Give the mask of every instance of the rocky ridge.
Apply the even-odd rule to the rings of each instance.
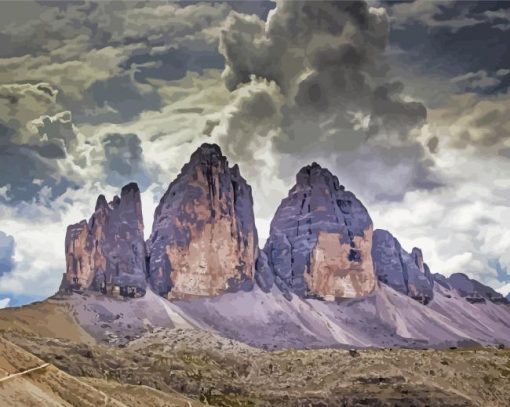
[[[461,297],[472,303],[484,303],[486,300],[497,303],[507,303],[507,299],[501,294],[497,292],[493,289],[475,280],[470,278],[465,273],[454,273],[448,277],[445,277],[437,272],[433,277],[436,282],[442,286],[449,289],[455,289]]]
[[[374,235],[372,251],[374,266],[379,281],[408,296],[424,304],[428,304],[433,297],[433,287],[434,281],[428,267],[423,260],[423,255],[420,249],[413,247],[411,255],[403,249],[398,241],[390,232],[383,230],[375,230]]]
[[[92,290],[115,296],[144,296],[148,284],[160,296],[175,299],[216,296],[231,292],[252,290],[254,281],[267,294],[275,287],[290,301],[293,296],[331,301],[349,298],[364,298],[376,291],[379,282],[425,305],[433,300],[435,283],[448,290],[455,290],[469,302],[507,302],[502,296],[490,288],[463,275],[453,275],[447,278],[437,273],[432,275],[418,247],[407,253],[390,231],[373,230],[373,223],[366,209],[353,193],[346,190],[331,172],[315,163],[302,168],[296,176],[296,183],[280,204],[271,223],[270,235],[263,250],[259,250],[253,211],[252,189],[241,175],[237,164],[231,168],[217,145],[203,144],[193,154],[176,179],[172,182],[156,208],[151,236],[147,242],[143,242],[143,224],[139,190],[135,183],[126,185],[119,196],[108,203],[103,195],[99,196],[94,213],[88,222],[84,220],[68,227],[66,238],[66,268],[61,287],[62,292]]]

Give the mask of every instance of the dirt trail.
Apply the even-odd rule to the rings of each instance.
[[[0,378],[0,382],[4,381],[30,373],[47,367],[51,364],[48,363],[45,363],[41,365],[18,373],[13,374],[9,374],[6,376],[2,378]]]

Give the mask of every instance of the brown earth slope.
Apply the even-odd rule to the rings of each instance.
[[[76,378],[64,372],[53,365],[44,361],[0,336],[0,405],[12,407],[47,406],[97,406],[101,405],[115,407],[148,405],[157,406],[194,407],[202,404],[173,392],[164,393],[155,389],[145,386],[137,386],[109,381],[102,379]]]
[[[8,338],[55,365],[125,404],[140,397],[158,399],[162,394],[177,397],[176,390],[192,399],[216,406],[378,406],[506,406],[510,396],[510,350],[494,348],[450,349],[372,349],[352,351],[341,349],[287,350],[270,352],[248,346],[201,330],[183,329],[158,329],[120,348],[98,345],[88,345],[9,332]],[[153,405],[167,405],[160,401],[154,401]]]

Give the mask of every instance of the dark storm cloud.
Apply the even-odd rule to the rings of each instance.
[[[72,112],[76,123],[108,121],[119,122],[133,119],[144,110],[159,110],[162,106],[155,87],[147,83],[151,79],[173,80],[182,78],[188,71],[201,72],[205,69],[223,67],[223,59],[216,49],[219,32],[217,28],[231,9],[227,4],[205,3],[201,4],[148,2],[43,2],[33,6],[41,12],[35,17],[27,7],[20,9],[19,24],[5,24],[1,31],[2,45],[0,49],[0,81],[6,79],[20,83],[42,81],[50,83],[52,87],[59,90],[57,98],[58,102]],[[17,1],[1,5],[8,15],[15,8]]]
[[[99,109],[90,117],[79,116],[83,121],[94,122],[109,122],[120,123],[128,120],[147,110],[158,110],[161,106],[161,98],[153,87],[140,85],[133,78],[131,74],[127,73],[122,75],[94,82],[87,91],[87,93]]]
[[[4,232],[0,231],[0,278],[4,274],[9,272],[13,269],[14,265],[14,255],[15,241],[13,237],[4,233]]]
[[[470,89],[484,93],[488,91],[493,93],[506,90],[510,84],[510,77],[498,78],[495,74],[498,70],[510,68],[510,47],[501,39],[510,33],[510,2],[485,1],[475,2],[439,2],[417,1],[409,3],[388,3],[387,8],[393,20],[390,43],[406,52],[398,54],[399,61],[410,65],[421,73],[449,74],[452,78],[472,73],[482,75],[484,71],[488,77],[499,81],[488,89],[484,86]]]
[[[387,43],[388,23],[384,10],[372,8],[361,2],[300,2],[280,1],[267,23],[254,16],[247,16],[233,13],[229,18],[227,26],[222,32],[220,48],[226,60],[226,67],[223,74],[227,87],[233,91],[252,82],[254,77],[274,82],[279,88],[284,101],[281,111],[283,115],[281,136],[275,141],[275,146],[282,152],[297,152],[310,148],[319,148],[317,140],[321,139],[320,148],[327,151],[353,149],[365,142],[368,137],[384,134],[390,138],[408,138],[410,130],[423,122],[426,117],[426,109],[420,103],[407,101],[402,97],[403,87],[401,83],[384,79],[387,69],[383,55]],[[276,116],[269,109],[267,121]],[[229,140],[232,145],[236,140]]]
[[[103,139],[104,152],[105,158],[104,165],[106,173],[106,181],[111,185],[120,187],[128,182],[134,181],[138,182],[141,189],[145,189],[151,182],[151,178],[149,172],[146,167],[143,157],[143,151],[139,137],[135,134],[115,134],[106,134]]]
[[[124,65],[127,67],[136,65],[135,79],[140,82],[146,83],[148,79],[177,80],[182,79],[188,71],[201,73],[206,69],[222,69],[224,66],[224,59],[216,49],[192,50],[185,47],[179,48],[171,48],[165,49],[157,53],[151,51],[142,54],[138,53],[128,59]]]
[[[29,202],[35,199],[38,203],[45,204],[47,199],[54,199],[64,193],[68,188],[78,186],[77,182],[64,175],[61,174],[61,170],[54,161],[44,157],[37,152],[38,148],[34,148],[22,145],[0,145],[0,172],[2,176],[0,180],[0,186],[4,191],[0,196],[0,202],[15,205],[21,202]],[[38,194],[44,191],[48,191],[41,202]]]
[[[65,193],[68,188],[77,187],[89,181],[83,178],[85,171],[92,173],[97,170],[90,158],[96,155],[97,144],[102,142],[92,136],[88,141],[78,131],[74,124],[122,123],[136,119],[143,112],[160,110],[164,106],[159,92],[160,83],[153,85],[152,80],[171,80],[181,78],[189,71],[201,72],[205,69],[223,67],[223,58],[217,50],[220,23],[232,8],[226,4],[185,4],[154,2],[14,2],[2,2],[0,37],[0,161],[0,200],[10,205],[42,200],[46,203]],[[132,143],[141,141],[135,136],[124,146],[110,139],[105,150],[113,163],[107,174],[109,183],[118,183],[131,174],[145,187],[149,183],[147,166],[138,157]]]
[[[70,112],[65,112],[54,114],[60,108],[55,100],[56,91],[50,86],[44,83],[37,84],[16,84],[0,86],[0,175],[0,188],[4,189],[0,197],[1,202],[15,205],[22,201],[29,202],[38,198],[38,193],[43,193],[45,198],[52,199],[62,194],[70,187],[78,185],[71,178],[71,172],[64,175],[60,163],[68,158],[75,150],[77,143],[75,129],[72,124]]]

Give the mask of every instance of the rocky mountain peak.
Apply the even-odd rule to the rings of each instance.
[[[107,203],[105,196],[101,194],[97,199],[94,212],[88,223],[84,220],[68,227],[65,241],[66,255],[66,272],[63,278],[60,291],[72,291],[90,289],[110,295],[136,296],[144,294],[146,285],[145,246],[143,238],[143,223],[141,205],[140,192],[136,184],[129,184],[121,190],[121,197],[115,196],[111,203]]]
[[[326,168],[321,167],[320,165],[315,162],[311,163],[313,164],[302,167],[299,171],[296,176],[296,182],[295,189],[310,188],[313,186],[324,185],[335,191],[342,190],[345,188],[339,184],[338,178],[334,175]],[[296,191],[291,190],[291,193]]]
[[[140,190],[137,183],[133,182],[132,182],[122,187],[121,192],[121,199],[122,199],[128,196],[132,197],[133,199],[137,199],[137,197],[140,193]]]
[[[250,187],[242,177],[237,166],[230,168],[226,157],[222,155],[220,147],[214,144],[203,144],[193,153],[189,162],[184,165],[179,175],[170,185],[156,209],[152,233],[148,243],[150,252],[150,276],[151,284],[158,293],[175,297],[202,296],[216,295],[246,287],[251,286],[257,248],[257,236],[253,212],[253,201]]]
[[[95,212],[101,209],[105,208],[109,208],[109,206],[105,196],[102,194],[100,195],[99,195],[96,201],[95,210]]]
[[[261,261],[257,271],[257,280],[264,281],[263,286],[267,287],[270,280],[267,276],[268,268],[273,271],[275,282],[282,291],[287,293],[291,292],[304,297],[315,297],[331,300],[338,298],[353,298],[367,295],[375,289],[375,275],[373,269],[371,254],[372,236],[372,222],[366,209],[358,199],[340,185],[336,176],[315,162],[299,171],[296,177],[296,184],[290,191],[288,197],[282,201],[271,223],[270,236],[264,249],[267,259],[268,267]]]
[[[449,288],[454,289],[463,297],[468,301],[472,303],[480,302],[484,302],[487,300],[494,302],[506,302],[506,299],[499,293],[492,288],[472,279],[463,273],[454,273],[442,281],[443,285],[445,282]]]

